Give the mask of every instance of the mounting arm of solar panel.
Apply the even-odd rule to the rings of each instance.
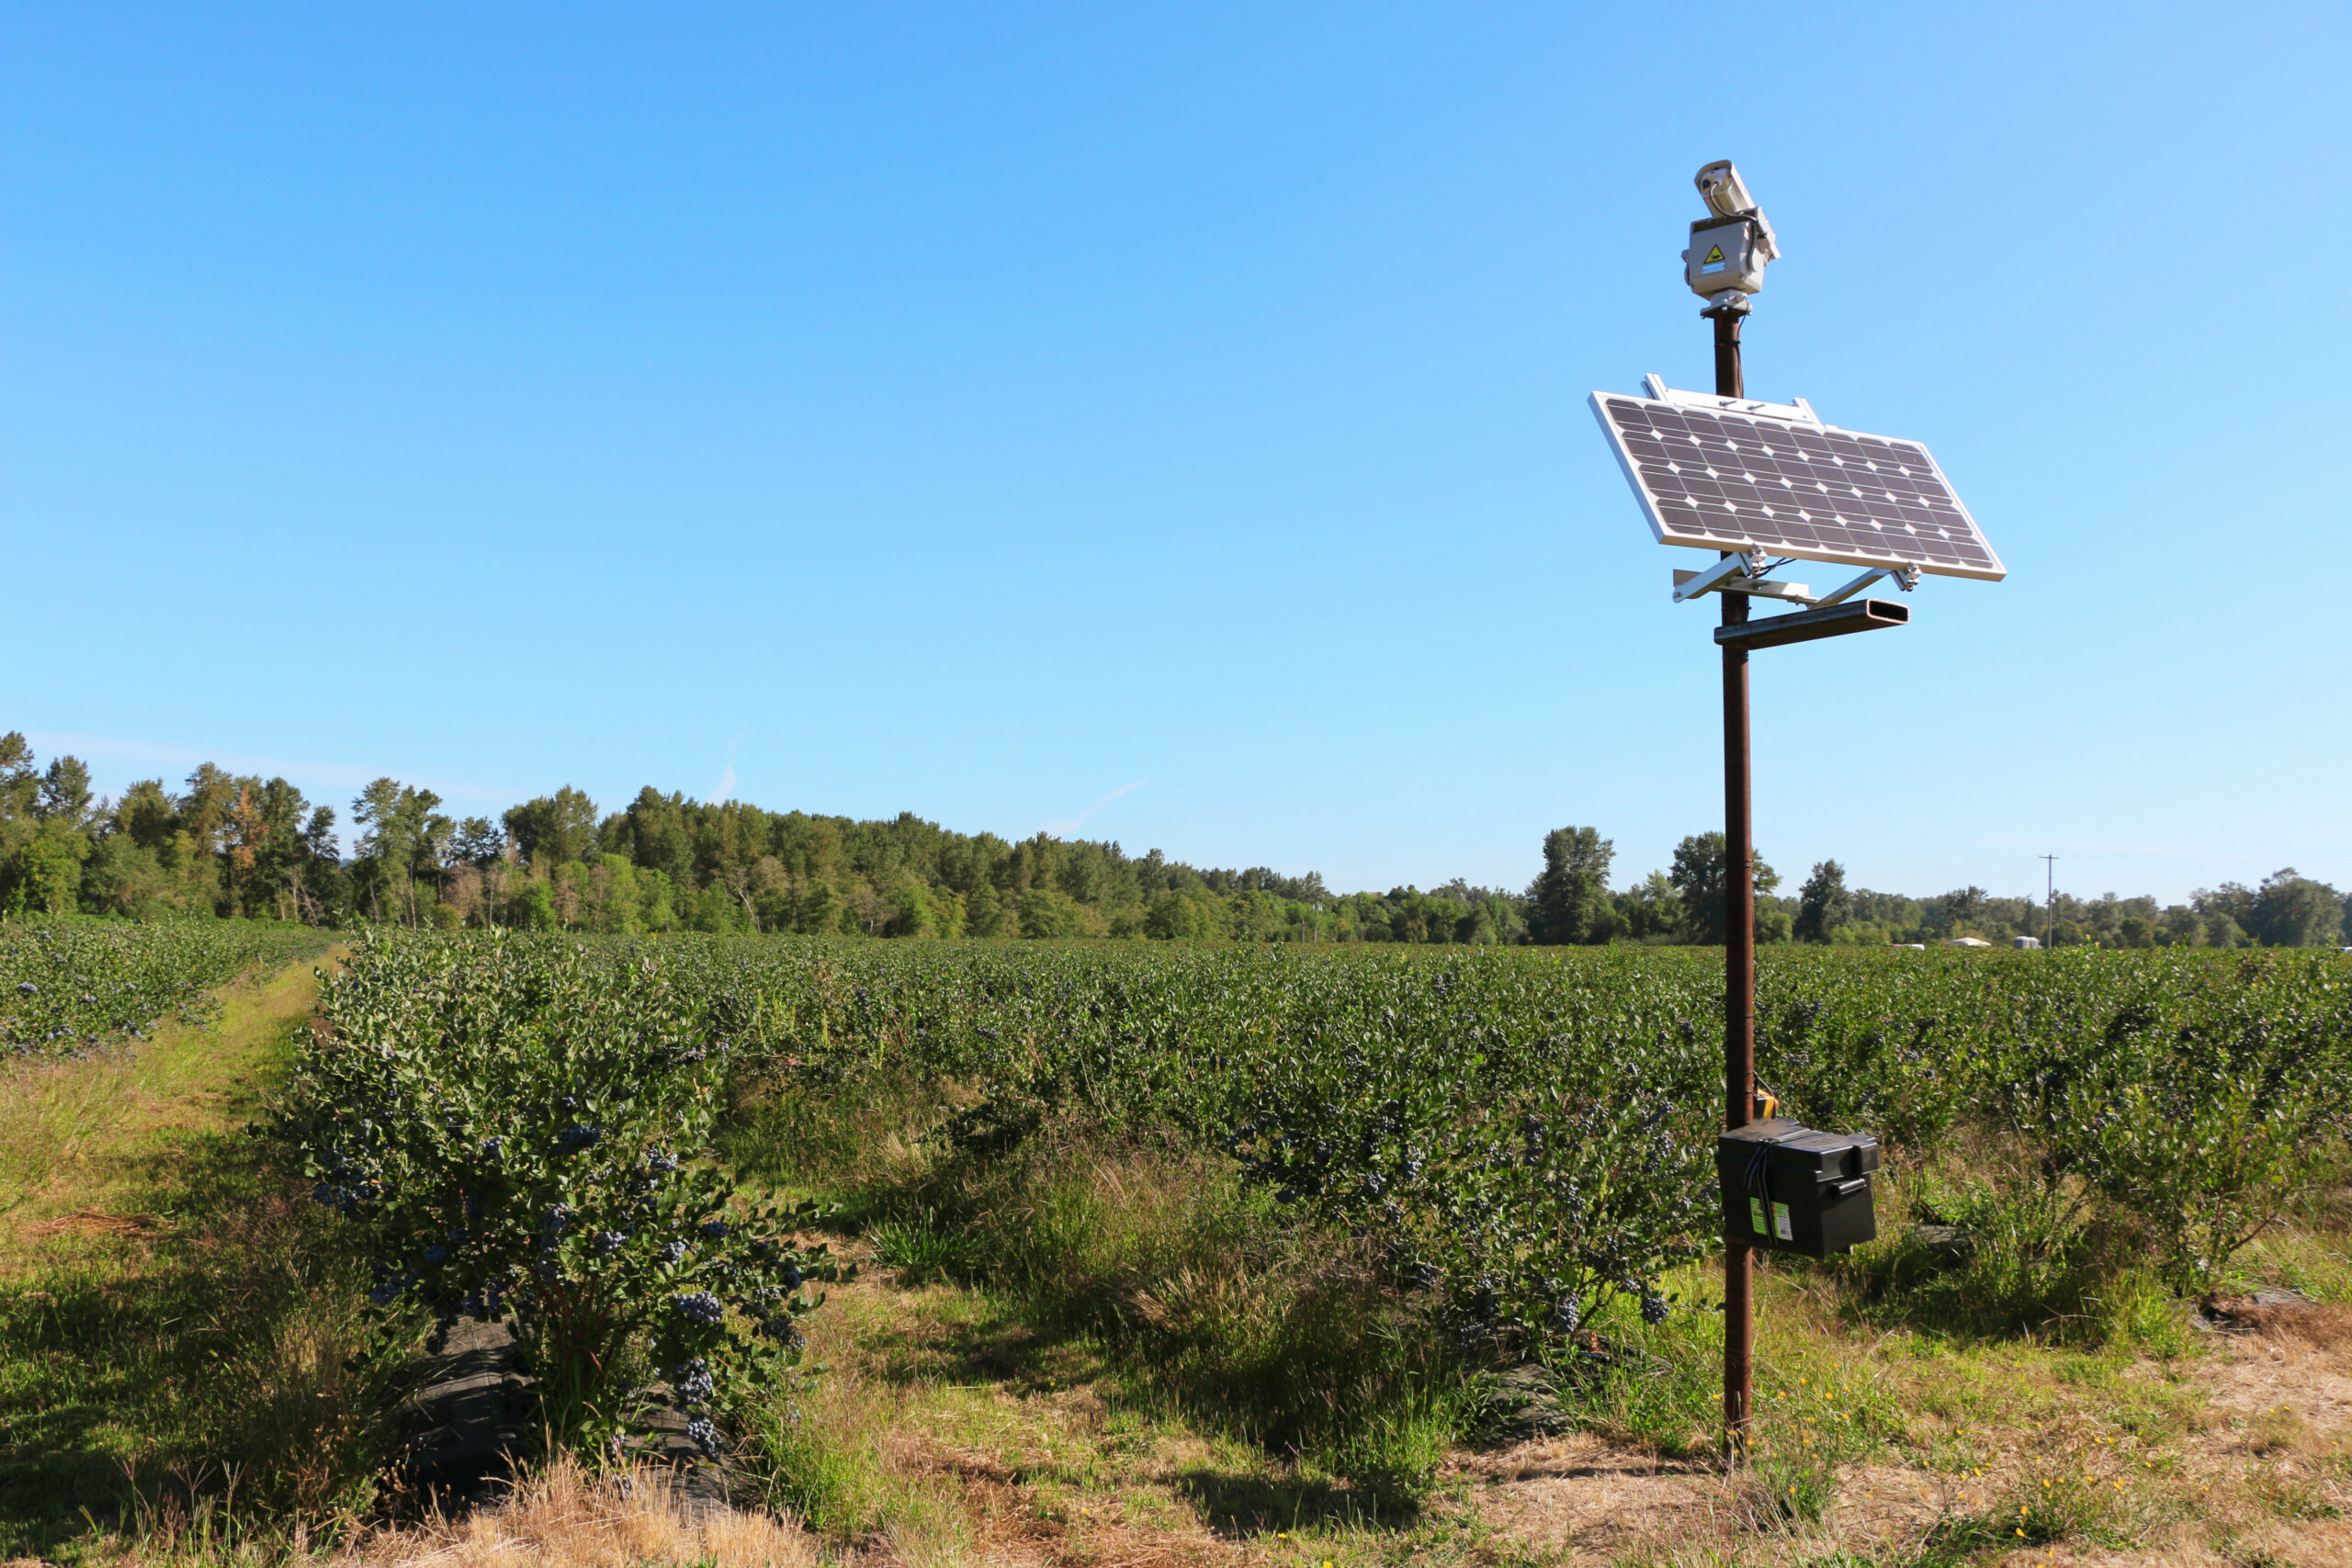
[[[1589,401],[1658,542],[1724,553],[1705,569],[1675,572],[1674,602],[1682,603],[1711,592],[1735,592],[1819,609],[1844,602],[1882,580],[1894,579],[1906,592],[1927,573],[1999,581],[2007,571],[1927,448],[1917,442],[1841,429],[1825,423],[1804,399],[1782,404],[1669,389],[1653,374],[1640,395],[1592,392]],[[1805,586],[1765,575],[1798,559],[1860,566],[1861,577],[1816,597]]]

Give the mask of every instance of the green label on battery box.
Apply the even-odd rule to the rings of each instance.
[[[1769,1234],[1762,1200],[1752,1195],[1748,1200],[1751,1214],[1752,1228],[1757,1235]]]
[[[1785,1241],[1793,1240],[1789,1205],[1777,1201],[1772,1204],[1778,1239]]]

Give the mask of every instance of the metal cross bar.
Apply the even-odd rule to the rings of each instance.
[[[1714,640],[1726,649],[1755,649],[1908,624],[1909,607],[1896,602],[1865,598],[1858,601],[1717,627]]]

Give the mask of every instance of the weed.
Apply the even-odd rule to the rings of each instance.
[[[968,1277],[976,1271],[980,1249],[975,1238],[939,1223],[933,1211],[924,1211],[915,1215],[885,1219],[871,1225],[865,1233],[876,1262],[898,1269],[907,1284]]]

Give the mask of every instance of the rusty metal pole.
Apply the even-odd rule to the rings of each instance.
[[[1725,808],[1725,1126],[1734,1129],[1752,1119],[1755,1110],[1755,921],[1747,651],[1727,647],[1723,650]],[[1725,1342],[1723,1400],[1727,1448],[1735,1461],[1745,1454],[1752,1409],[1753,1363],[1752,1248],[1726,1238],[1724,1263]],[[1713,314],[1717,395],[1744,398],[1740,334],[1742,314],[1725,310]],[[1748,595],[1723,592],[1722,625],[1743,625],[1748,620]]]
[[[1745,313],[1731,310],[1719,310],[1713,314],[1717,396],[1744,398],[1740,330]]]

